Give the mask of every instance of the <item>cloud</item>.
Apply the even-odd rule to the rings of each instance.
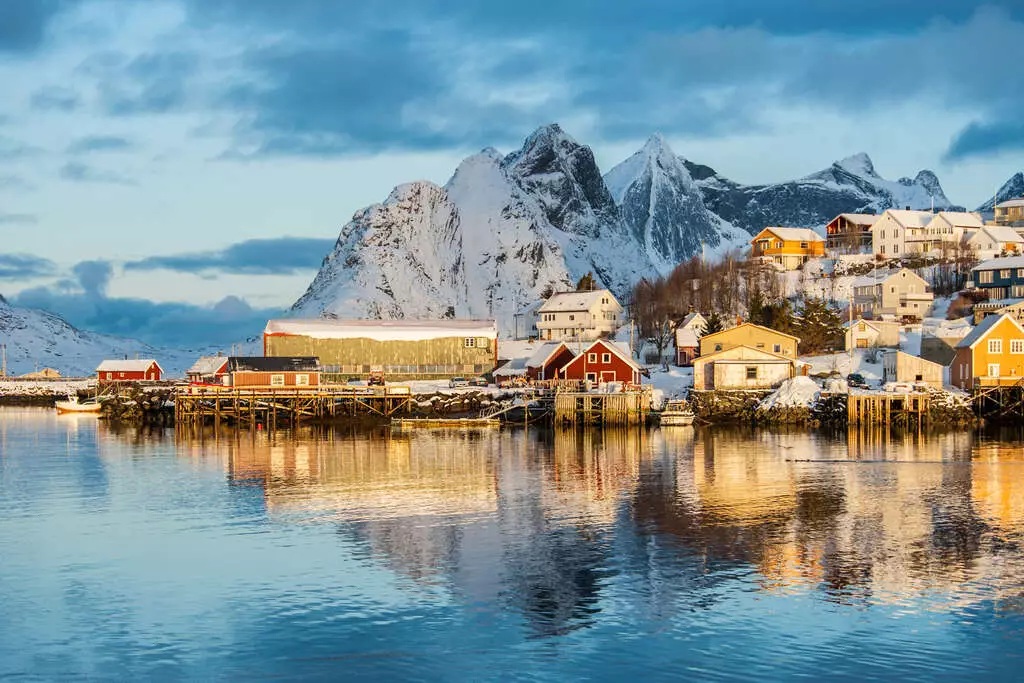
[[[0,212],[0,225],[31,225],[35,224],[39,221],[36,216],[31,214],[17,213],[12,213]]]
[[[0,190],[30,190],[34,188],[34,185],[24,178],[18,175],[12,174],[0,174]]]
[[[998,153],[1011,152],[1024,152],[1024,121],[1017,119],[1010,121],[1000,121],[989,123],[972,122],[957,134],[946,151],[944,158],[950,161],[956,161]]]
[[[98,169],[92,166],[79,162],[67,162],[60,168],[60,177],[68,181],[75,182],[104,183],[122,185],[136,185],[135,181],[116,172]]]
[[[114,152],[129,151],[135,148],[135,144],[127,138],[119,136],[99,135],[87,136],[75,140],[67,147],[67,152],[73,154],[78,154],[96,152]]]
[[[42,153],[42,149],[40,148],[9,137],[0,136],[0,162],[5,161],[16,161],[37,156]]]
[[[200,59],[197,53],[173,50],[165,52],[154,52],[131,56],[122,53],[106,52],[93,55],[78,67],[78,74],[96,79],[99,105],[110,116],[130,116],[168,113],[183,108],[189,99],[189,87],[192,80],[199,72]]]
[[[30,254],[0,254],[0,280],[21,280],[39,277],[53,276],[56,270],[55,264],[48,259]]]
[[[41,111],[53,111],[70,112],[78,109],[81,104],[81,99],[78,93],[72,89],[58,86],[50,86],[36,91],[32,94],[30,103],[33,109]]]
[[[203,252],[151,257],[126,263],[125,270],[152,270],[161,269],[191,273],[224,273],[254,275],[279,275],[290,274],[316,268],[335,245],[335,240],[315,238],[283,237],[264,239],[253,239],[234,244],[220,251]]]
[[[113,274],[113,268],[111,262],[100,260],[81,261],[73,267],[72,272],[75,276],[79,285],[87,297],[96,298],[105,298],[106,291]]]
[[[66,0],[3,0],[2,15],[0,22],[0,53],[31,53],[42,45],[48,25],[61,9],[71,4]]]

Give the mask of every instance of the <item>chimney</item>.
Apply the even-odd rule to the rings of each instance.
[[[911,206],[910,205],[906,205],[905,208],[905,210],[911,210]]]

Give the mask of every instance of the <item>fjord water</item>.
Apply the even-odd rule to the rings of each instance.
[[[183,433],[115,429],[90,417],[61,417],[40,409],[0,409],[0,678],[204,679],[265,677],[386,680],[591,679],[789,680],[810,679],[994,680],[1019,678],[1024,640],[1024,445],[1013,438],[960,434],[896,436],[695,430],[561,432],[516,430],[393,433],[384,428],[323,431]]]

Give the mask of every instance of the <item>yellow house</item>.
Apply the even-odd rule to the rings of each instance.
[[[703,336],[700,340],[700,356],[706,356],[740,346],[745,346],[754,349],[792,358],[796,358],[799,339],[800,338],[748,322],[732,328]]]
[[[751,240],[752,249],[750,257],[766,260],[784,270],[795,270],[810,258],[825,256],[825,239],[812,230],[804,228],[766,227]]]
[[[950,383],[966,390],[979,386],[1013,385],[1024,379],[1024,327],[1009,314],[986,317],[965,337],[957,344],[953,361],[950,367]]]

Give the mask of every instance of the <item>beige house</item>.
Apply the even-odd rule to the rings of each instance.
[[[972,212],[961,212],[943,211],[934,215],[925,228],[908,241],[908,253],[921,254],[940,254],[944,251],[948,253],[958,245],[966,242],[978,233],[984,226],[980,214]]]
[[[913,242],[921,239],[925,228],[935,215],[930,212],[924,211],[889,209],[882,213],[872,226],[872,250],[875,255],[885,258],[897,258],[909,253],[908,242]]]
[[[703,390],[772,389],[784,381],[802,373],[807,366],[794,358],[746,346],[734,346],[725,350],[707,355],[703,355],[693,360],[694,374],[694,389]]]
[[[849,351],[854,348],[889,347],[896,347],[899,343],[899,333],[900,327],[897,322],[889,321],[857,319],[853,321],[852,326],[849,322],[845,324],[845,350]]]
[[[973,312],[973,321],[975,325],[980,323],[985,318],[994,315],[1008,314],[1019,322],[1024,321],[1024,299],[1000,299],[995,300],[980,302],[974,305]]]
[[[706,356],[740,346],[746,346],[753,349],[788,357],[796,358],[799,338],[748,322],[720,332],[705,335],[700,338],[700,356]]]
[[[539,308],[539,319],[535,323],[541,340],[568,341],[592,341],[604,336],[610,335],[617,331],[620,325],[623,308],[608,289],[588,291],[555,293]]]
[[[883,382],[895,382],[920,383],[935,388],[941,388],[943,384],[944,365],[921,358],[902,351],[893,350],[884,352],[883,359]]]
[[[977,251],[980,258],[987,259],[998,257],[1002,255],[1018,255],[1024,252],[1024,237],[1020,236],[1016,230],[1007,226],[984,226],[966,240],[966,244]]]
[[[901,268],[896,270],[879,270],[867,275],[856,278],[853,283],[854,296],[853,301],[855,314],[875,319],[888,315],[899,317],[923,318],[931,306],[935,295],[928,291],[927,282],[909,269]]]

